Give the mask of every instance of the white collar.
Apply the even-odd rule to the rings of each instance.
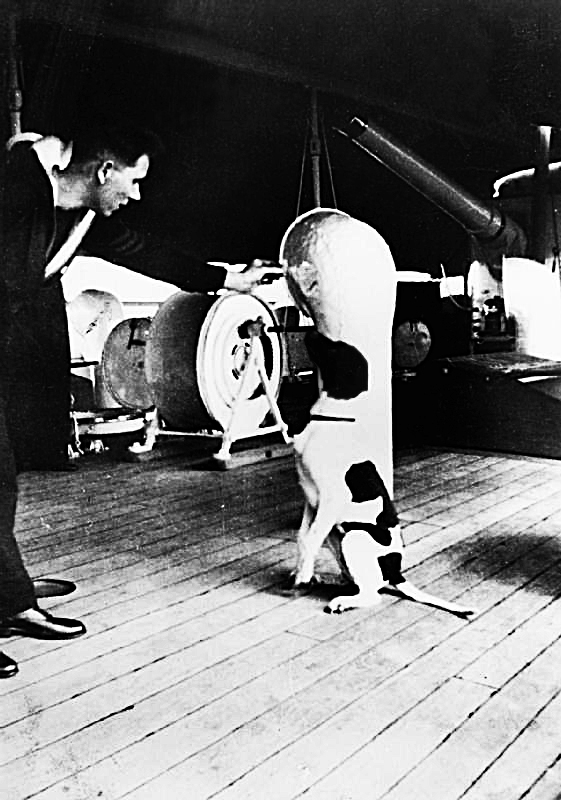
[[[57,205],[59,192],[58,183],[54,175],[55,167],[62,170],[68,165],[72,154],[72,143],[66,144],[56,137],[52,136],[47,136],[39,139],[31,146],[35,152],[50,181],[53,191],[53,198],[55,206]]]

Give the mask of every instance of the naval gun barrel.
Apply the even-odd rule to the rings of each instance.
[[[526,237],[521,228],[497,207],[483,202],[452,180],[448,178],[381,129],[354,117],[345,129],[339,129],[340,132],[402,179],[455,220],[480,242],[483,246],[487,245],[494,251],[500,250],[504,255],[523,255],[526,248]]]

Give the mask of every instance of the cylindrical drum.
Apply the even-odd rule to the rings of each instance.
[[[229,426],[236,399],[235,434],[239,437],[248,436],[260,426],[269,411],[269,404],[254,359],[249,357],[251,340],[247,338],[247,322],[263,319],[264,327],[259,338],[263,349],[265,374],[274,396],[278,394],[282,372],[282,349],[279,333],[269,329],[277,326],[276,318],[265,302],[250,294],[227,293],[218,297],[178,292],[163,303],[151,323],[146,350],[146,376],[155,404],[168,427],[182,431],[224,430]],[[243,370],[248,370],[241,395]]]
[[[147,318],[130,318],[122,321],[111,331],[103,348],[101,364],[101,382],[104,396],[108,395],[118,406],[129,409],[146,410],[154,405],[153,396],[147,381],[145,369],[146,347],[151,321]],[[108,407],[110,403],[104,402],[102,407]]]

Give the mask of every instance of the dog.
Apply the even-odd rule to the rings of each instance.
[[[293,437],[298,476],[305,500],[304,512],[297,537],[298,556],[292,584],[295,589],[309,588],[316,580],[314,575],[315,559],[325,541],[332,551],[345,579],[356,587],[356,592],[338,596],[329,602],[326,611],[335,613],[372,606],[382,601],[380,590],[388,589],[412,600],[440,608],[462,617],[472,616],[475,610],[436,597],[416,587],[402,575],[403,544],[397,512],[376,466],[372,461],[368,435],[360,421],[364,416],[364,404],[368,402],[368,362],[358,349],[342,341],[335,341],[316,331],[306,334],[305,342],[311,358],[318,367],[320,380],[320,397],[310,410],[310,419],[303,431]]]

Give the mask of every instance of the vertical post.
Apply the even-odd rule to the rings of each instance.
[[[547,228],[549,184],[549,166],[550,156],[551,126],[538,126],[536,148],[536,163],[533,180],[530,239],[529,256],[540,263],[545,263],[547,252]]]
[[[10,123],[8,98],[9,94],[9,61],[10,39],[9,21],[11,9],[11,3],[5,14],[0,14],[0,152],[0,253],[4,252],[4,223],[3,214],[5,186],[5,172],[6,166],[5,157],[5,144],[10,137]]]
[[[8,19],[9,30],[8,71],[10,123],[11,136],[21,133],[21,111],[23,103],[21,90],[19,85],[17,45],[17,21],[16,12],[11,12]]]
[[[310,149],[312,168],[313,192],[315,207],[321,207],[320,165],[321,155],[321,140],[319,132],[319,120],[317,94],[317,90],[312,89],[311,98],[311,130]]]

